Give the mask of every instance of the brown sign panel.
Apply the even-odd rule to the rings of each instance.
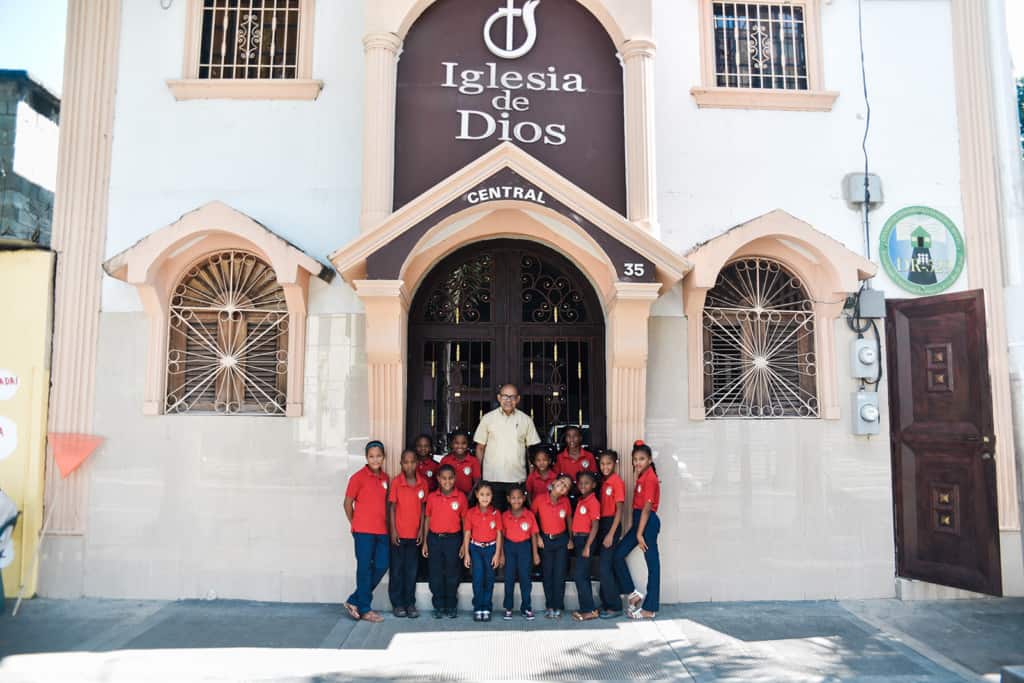
[[[593,15],[575,0],[439,0],[425,11],[407,34],[399,62],[396,110],[395,209],[404,204],[504,141],[511,141],[623,215],[626,205],[622,67],[611,38]]]

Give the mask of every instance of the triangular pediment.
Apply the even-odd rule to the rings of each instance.
[[[637,226],[514,144],[502,143],[397,210],[374,227],[331,255],[330,259],[344,279],[350,282],[363,279],[398,279],[405,260],[428,231],[444,221],[451,221],[464,214],[483,213],[490,209],[509,208],[542,212],[586,233],[605,254],[616,269],[619,280],[658,281],[669,286],[679,281],[690,269],[688,261],[645,230]],[[627,264],[645,264],[642,278],[627,274]]]

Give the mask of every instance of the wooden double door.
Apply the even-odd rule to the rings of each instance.
[[[567,425],[582,425],[585,444],[604,447],[606,435],[605,402],[605,330],[603,312],[592,286],[569,260],[545,246],[522,240],[490,240],[463,248],[438,263],[418,289],[410,309],[407,420],[408,439],[425,432],[433,438],[436,453],[446,452],[449,435],[458,430],[474,431],[482,415],[497,406],[496,396],[503,383],[516,384],[522,397],[518,408],[531,416],[543,441],[557,443]]]
[[[980,290],[906,300],[892,300],[887,303],[887,336],[893,477],[898,575],[995,595],[1002,593],[996,487],[996,461],[983,294]]]

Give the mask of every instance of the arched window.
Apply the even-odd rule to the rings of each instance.
[[[228,249],[206,257],[188,270],[173,292],[170,303],[165,411],[169,413],[201,413],[285,415],[287,406],[289,313],[284,291],[271,267],[251,253]]]
[[[703,314],[703,347],[704,405],[706,418],[754,418],[819,417],[814,305],[801,280],[776,261],[758,257],[748,257],[730,263],[719,272],[715,285],[708,291]]]

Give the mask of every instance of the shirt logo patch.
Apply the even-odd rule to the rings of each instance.
[[[434,474],[432,470],[427,470],[426,472],[426,476],[429,477],[433,477]]]
[[[422,489],[418,491],[418,497],[419,499],[423,499],[425,494],[424,495],[424,491]]]
[[[586,506],[581,506],[580,509],[580,514],[585,515],[587,514],[587,510]]]
[[[382,481],[381,483],[383,488],[386,489],[388,488],[388,482],[386,481]]]
[[[527,522],[521,522],[520,527],[523,532],[527,532],[529,529],[529,523]]]
[[[565,518],[566,514],[565,510],[559,510],[559,517],[561,518]]]
[[[496,528],[496,523],[495,521],[491,521],[489,525],[492,530]]]
[[[613,496],[613,490],[611,486],[608,486],[605,491],[605,495],[611,496],[612,494]]]
[[[451,509],[456,511],[459,509],[459,505],[458,501],[453,501],[451,504]]]
[[[472,470],[470,466],[463,467],[463,471],[464,475],[468,476],[470,475]]]
[[[642,485],[638,484],[637,483],[636,492],[639,493],[642,491]]]
[[[587,460],[583,460],[581,463],[581,467],[585,469],[589,468],[589,463]]]

